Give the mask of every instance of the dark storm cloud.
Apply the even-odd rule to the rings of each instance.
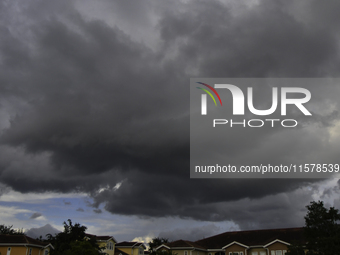
[[[328,29],[329,22],[321,23],[317,20],[319,25],[313,29],[300,20],[297,20],[289,10],[293,1],[271,1],[265,0],[238,15],[231,7],[225,7],[220,1],[190,1],[185,13],[174,15],[170,14],[164,17],[160,23],[162,37],[166,46],[177,43],[179,50],[179,58],[198,68],[198,77],[315,77],[335,75],[333,65],[339,61],[338,56],[337,37],[334,31]],[[309,2],[308,8],[315,8],[315,2]],[[339,3],[333,3],[335,8],[339,8]]]
[[[213,224],[212,224],[200,227],[188,228],[178,228],[171,231],[161,231],[158,236],[169,239],[169,241],[174,241],[179,239],[192,241],[196,241],[222,232],[222,229]]]
[[[82,212],[86,211],[82,208],[79,208],[75,211]]]
[[[147,216],[177,216],[211,221],[232,220],[245,227],[266,226],[264,213],[283,216],[286,212],[294,214],[292,204],[287,204],[287,210],[282,207],[262,210],[251,204],[253,225],[244,223],[250,216],[245,210],[247,203],[244,199],[260,199],[267,196],[295,190],[307,182],[300,180],[189,180],[189,78],[193,76],[210,77],[309,77],[337,75],[338,54],[337,39],[334,33],[335,27],[328,31],[328,25],[334,21],[328,17],[315,28],[310,28],[311,21],[306,16],[304,22],[296,19],[288,4],[283,1],[260,1],[259,5],[251,7],[241,7],[242,11],[236,15],[232,6],[224,5],[217,1],[190,1],[186,3],[176,3],[182,10],[174,12],[157,5],[160,15],[155,34],[159,34],[160,49],[151,49],[141,42],[137,42],[118,26],[110,26],[104,21],[86,18],[69,2],[48,3],[40,1],[31,1],[29,7],[19,9],[1,4],[1,11],[14,14],[1,16],[0,64],[1,98],[6,98],[13,107],[6,109],[11,117],[7,128],[2,131],[1,141],[2,151],[13,156],[1,158],[0,181],[16,190],[23,192],[36,191],[84,191],[90,193],[94,200],[95,211],[100,212],[99,205],[103,203],[106,210],[116,214]],[[329,127],[339,117],[337,111],[326,114],[327,118],[320,116],[320,122]],[[274,162],[277,154],[284,152],[294,154],[294,149],[288,144],[272,152],[271,158]],[[261,141],[250,136],[242,138],[241,144],[250,143],[255,148]],[[315,146],[319,146],[323,137],[315,138]],[[316,2],[305,3],[314,11]],[[280,217],[271,223],[284,223]],[[294,143],[295,148],[303,148],[303,144]],[[127,12],[126,6],[118,6]],[[230,206],[232,202],[237,202],[235,207]],[[26,178],[32,174],[36,178]],[[274,199],[272,205],[278,204]],[[284,135],[277,138],[285,139]]]
[[[35,213],[33,213],[30,217],[30,219],[35,219],[41,216],[42,216],[42,214],[37,212]]]

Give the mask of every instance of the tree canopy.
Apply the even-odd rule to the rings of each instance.
[[[161,245],[164,244],[169,243],[169,239],[165,238],[157,237],[155,237],[148,243],[150,252],[150,255],[176,255],[178,254],[170,250],[164,251],[156,251],[156,248]]]
[[[329,255],[338,254],[340,250],[340,232],[339,223],[340,217],[339,210],[332,207],[328,209],[324,207],[322,200],[317,202],[311,202],[307,207],[308,211],[305,217],[305,235],[307,240],[307,244],[308,254],[312,255]]]
[[[169,242],[170,241],[166,238],[154,237],[156,238],[154,238],[148,243],[150,252],[150,255],[155,255],[156,253],[155,248],[156,248],[161,245]]]
[[[9,226],[7,226],[3,224],[1,225],[0,226],[0,234],[18,235],[25,235],[24,231],[22,229],[18,230],[12,229],[13,225]]]
[[[86,226],[83,226],[78,223],[73,225],[71,220],[69,218],[68,222],[64,222],[64,231],[53,236],[51,234],[47,235],[48,241],[51,242],[55,249],[51,251],[51,255],[83,254],[96,255],[100,254],[101,249],[98,245],[95,239],[92,239],[86,236],[85,232],[87,228]]]
[[[339,254],[340,248],[340,224],[339,226],[340,215],[339,210],[332,207],[326,209],[322,201],[317,202],[313,201],[306,207],[308,211],[305,217],[304,235],[306,239],[306,246],[303,247],[301,244],[297,245],[292,245],[289,250],[289,255],[299,255],[304,254],[304,250],[306,249],[308,255],[330,255]]]

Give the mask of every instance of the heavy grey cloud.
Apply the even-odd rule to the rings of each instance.
[[[212,224],[201,227],[185,228],[177,228],[173,230],[169,231],[161,231],[159,234],[160,237],[166,238],[170,241],[178,240],[179,239],[192,241],[196,241],[215,234],[223,232],[221,228],[213,224]]]
[[[288,203],[284,211],[275,199],[266,203],[252,214],[254,225],[244,223],[248,216],[245,212],[249,201],[293,191],[317,180],[189,180],[189,77],[322,77],[338,75],[338,40],[335,13],[319,12],[317,21],[311,13],[318,11],[318,1],[303,1],[304,9],[290,1],[263,1],[248,7],[247,2],[239,3],[216,1],[196,1],[176,2],[175,7],[156,1],[143,1],[140,8],[128,1],[101,2],[111,7],[102,12],[108,16],[97,18],[89,15],[93,3],[70,1],[46,2],[33,0],[19,6],[20,1],[2,1],[0,5],[1,19],[0,58],[1,140],[0,182],[22,192],[69,191],[86,191],[93,197],[95,210],[103,203],[106,210],[117,214],[147,216],[177,216],[212,221],[233,220],[244,227],[267,226],[264,220],[268,214],[275,215],[278,211],[294,213],[300,210]],[[306,147],[307,140],[314,146],[312,152],[321,151],[324,138],[330,134],[322,132],[311,141],[301,136],[292,147],[290,143],[271,151],[271,157],[275,163],[275,156],[282,153],[293,154]],[[322,128],[331,126],[339,119],[337,103],[332,111],[324,101],[325,112],[317,111]],[[259,145],[261,133],[242,138],[242,144],[250,143],[255,148]],[[332,99],[338,96],[324,90],[318,101],[327,96]],[[152,44],[148,44],[142,30],[153,35]],[[334,1],[327,4],[331,9],[339,9],[338,3]],[[236,148],[232,148],[235,157],[241,157]],[[281,141],[286,139],[283,133],[276,137]],[[332,157],[338,157],[337,146]],[[304,13],[307,6],[312,12]],[[235,201],[237,206],[229,209]],[[121,15],[119,10],[129,15]],[[252,210],[257,206],[251,203]]]
[[[33,213],[30,217],[30,219],[35,219],[41,216],[42,216],[42,214],[37,212],[35,213]]]

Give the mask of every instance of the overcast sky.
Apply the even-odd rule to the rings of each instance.
[[[179,239],[195,240],[230,230],[297,227],[304,225],[305,206],[311,201],[321,199],[329,206],[340,206],[338,180],[288,179],[189,179],[189,83],[191,77],[339,77],[340,2],[335,0],[323,1],[257,0],[99,0],[0,0],[0,223],[27,229],[41,227],[48,223],[61,231],[63,221],[69,219],[87,226],[89,234],[112,235],[119,241],[144,240],[157,236]],[[322,153],[326,147],[330,159],[339,158],[340,126],[339,104],[333,100],[340,96],[323,91],[323,98],[315,99],[323,102],[317,112],[321,127],[311,140],[297,138],[293,147],[286,145],[270,153],[293,154],[301,150],[313,153]],[[237,139],[240,145],[248,145],[250,136]],[[280,139],[285,140],[284,133]]]

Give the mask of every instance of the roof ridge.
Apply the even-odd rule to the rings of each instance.
[[[206,238],[200,239],[194,242],[197,242],[212,238],[219,236],[224,235],[228,233],[236,233],[245,232],[243,233],[252,232],[258,232],[267,231],[284,230],[290,230],[297,229],[295,230],[301,229],[304,227],[294,227],[290,228],[278,228],[270,229],[250,230],[244,230],[232,231],[228,231],[212,236]]]
[[[19,235],[13,234],[15,235],[5,234],[0,234],[1,238],[1,243],[3,243],[3,239],[7,240],[10,243],[18,243],[30,245],[36,245],[45,246],[50,243],[38,240],[33,238],[26,235]]]
[[[191,247],[200,248],[206,248],[194,241],[179,239],[171,242],[170,242],[162,244],[163,245],[168,246],[166,245],[170,245],[170,246],[175,244],[179,242],[180,243],[184,244]]]

